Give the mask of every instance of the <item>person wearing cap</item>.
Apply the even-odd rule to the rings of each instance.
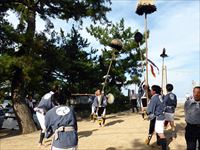
[[[175,108],[176,110],[177,104],[177,97],[173,92],[172,94],[173,89],[173,85],[171,84],[167,84],[166,87],[167,93],[164,97],[165,109],[165,129],[167,126],[167,124],[169,121],[172,131],[175,131],[174,118]]]
[[[185,120],[187,124],[185,128],[185,138],[187,146],[187,150],[196,150],[197,145],[197,141],[199,143],[198,148],[198,150],[200,149],[200,86],[197,86],[193,88],[193,98],[186,101],[185,100],[184,108],[185,116]]]
[[[66,105],[66,100],[70,98],[71,97],[71,93],[67,91],[63,90],[59,93],[55,93],[54,95],[54,99],[58,106],[56,106],[47,112],[45,117],[46,137],[48,138],[52,136],[53,135],[51,150],[76,150],[78,145],[77,122],[74,110],[73,109],[73,108]]]
[[[45,136],[45,129],[46,131],[45,124],[45,116],[48,111],[55,106],[56,103],[55,103],[53,95],[54,95],[54,94],[59,92],[59,86],[57,85],[53,85],[51,91],[47,93],[42,97],[40,102],[39,102],[38,106],[34,108],[34,111],[36,111],[36,115],[40,125],[41,129],[40,137],[39,142],[39,146],[42,146],[43,144],[43,140]]]
[[[156,118],[155,123],[155,131],[157,135],[157,144],[162,146],[162,150],[166,150],[167,148],[167,142],[164,133],[164,122],[165,118],[164,113],[165,103],[164,105],[163,99],[161,95],[161,90],[160,86],[156,85],[153,85],[151,88],[151,92],[152,96],[151,99],[148,104],[147,111],[148,116],[150,120],[152,120]]]
[[[107,100],[106,95],[105,97],[103,90],[102,92],[99,90],[97,90],[96,93],[96,97],[94,99],[94,105],[97,109],[97,117],[99,125],[100,126],[104,126],[105,124],[106,116],[105,118],[106,112]]]

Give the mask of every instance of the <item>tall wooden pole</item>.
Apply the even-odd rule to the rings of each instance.
[[[154,12],[155,10],[156,12],[156,6],[153,4],[155,4],[155,0],[138,0],[138,2],[136,10],[136,14],[141,15],[145,14],[145,35],[146,51],[146,77],[145,82],[146,88],[146,92],[147,102],[149,98],[148,97],[148,50],[147,35],[147,14],[150,14]]]
[[[107,71],[103,85],[102,90],[100,91],[104,92],[105,86],[107,83],[108,76],[112,65],[112,63],[115,58],[115,52],[113,49],[112,56],[112,57]]]
[[[107,80],[109,75],[113,60],[115,59],[115,54],[116,52],[120,52],[120,51],[122,48],[122,43],[120,39],[113,39],[110,44],[109,46],[112,48],[112,57],[108,68],[107,72],[105,76],[105,78],[102,89],[102,92],[104,92],[105,87],[107,83]]]
[[[148,48],[147,35],[147,15],[145,12],[145,37],[146,51],[146,78],[145,82],[146,88],[146,92],[147,102],[149,100],[148,95],[148,87],[147,89],[148,85]]]
[[[163,50],[162,54],[160,54],[160,57],[162,57],[162,74],[161,87],[163,91],[163,94],[167,94],[166,88],[167,80],[167,69],[165,65],[164,59],[166,59],[164,58],[169,56],[166,54],[166,50],[164,47]]]
[[[164,80],[164,58],[163,56],[162,67],[162,77],[161,86],[162,90],[164,87],[163,88],[164,82],[163,84]]]

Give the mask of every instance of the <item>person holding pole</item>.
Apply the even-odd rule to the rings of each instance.
[[[102,90],[102,92],[99,90],[96,91],[96,96],[94,100],[94,105],[97,109],[97,117],[99,125],[100,126],[104,126],[105,124],[106,116],[105,118],[106,113],[107,99],[105,95],[104,97],[104,93]]]
[[[99,90],[95,91],[95,95],[90,97],[91,105],[91,111],[90,118],[91,122],[95,122],[95,121],[97,118],[97,113],[96,115],[97,111],[97,105],[95,101],[94,100],[97,95],[98,91]]]
[[[167,142],[164,133],[164,122],[165,118],[164,113],[165,103],[164,105],[163,99],[161,95],[161,90],[160,86],[156,85],[153,85],[151,88],[151,92],[152,96],[150,101],[149,102],[147,109],[147,113],[150,120],[156,119],[155,120],[155,131],[157,135],[157,144],[162,146],[162,150],[167,150]]]

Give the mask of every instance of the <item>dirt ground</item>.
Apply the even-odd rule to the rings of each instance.
[[[132,113],[130,110],[125,112],[119,112],[121,113],[107,115],[106,125],[103,127],[98,126],[97,122],[93,123],[88,120],[78,120],[78,130],[79,140],[78,149],[81,150],[156,150],[160,149],[156,144],[156,139],[154,135],[149,146],[145,145],[144,142],[147,136],[148,130],[149,121],[143,120],[140,114]],[[17,130],[8,130],[4,129],[0,131],[0,150],[50,150],[51,139],[45,139],[45,147],[38,147],[39,131],[31,134],[23,135],[19,135]],[[185,150],[186,146],[184,136],[184,129],[185,125],[183,105],[179,105],[176,111],[175,124],[176,122],[176,130],[173,134],[170,129],[166,129],[165,132],[168,142],[168,146],[170,150]],[[171,136],[176,138],[172,140]]]

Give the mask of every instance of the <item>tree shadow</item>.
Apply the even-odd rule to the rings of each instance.
[[[174,116],[174,120],[181,120],[180,117],[176,116],[175,118]]]
[[[98,130],[99,129],[94,129],[90,131],[82,131],[78,132],[79,139],[80,138],[87,137],[92,135],[93,132]]]
[[[124,111],[122,112],[118,112],[117,116],[122,116],[134,114],[130,111]]]
[[[170,140],[172,140],[176,138],[177,138],[177,134],[178,130],[177,129],[174,131],[173,131],[170,129],[166,130],[164,131],[166,132],[164,132],[167,139],[169,139],[170,142],[172,142]]]
[[[178,110],[179,108],[179,113],[184,113],[184,108],[182,107],[183,108],[179,107]]]
[[[51,145],[52,143],[52,138],[54,137],[49,138],[51,139],[45,139],[44,142],[45,147],[47,147]]]
[[[114,147],[109,147],[104,150],[118,150]]]
[[[132,146],[134,150],[159,150],[159,147],[155,144],[157,143],[154,143],[150,145],[146,145],[145,142],[141,141],[141,139],[136,139],[132,142]]]
[[[185,129],[186,123],[177,123],[176,126],[176,132],[180,131],[178,130],[184,131]]]
[[[105,126],[110,126],[115,124],[118,123],[124,122],[124,120],[114,120],[116,121],[112,121],[105,124]]]
[[[145,142],[141,142],[141,140],[139,139],[135,139],[132,144],[134,150],[144,150],[142,149],[147,150],[160,150],[161,148],[161,146],[159,146],[158,147],[157,142],[154,142],[149,145],[146,145]],[[168,139],[167,137],[167,150],[170,150],[169,144],[172,142],[172,139]]]
[[[114,115],[106,117],[106,119],[118,118],[117,117],[116,115]]]
[[[10,129],[0,129],[0,139],[7,138],[19,135],[21,134],[20,130]]]
[[[175,115],[175,119],[180,118],[184,118],[185,117],[184,113],[183,115]]]
[[[133,149],[136,150],[144,149],[147,150],[159,150],[162,148],[156,144],[158,143],[156,142],[150,143],[150,145],[146,145],[144,141],[141,141],[141,139],[135,139],[132,144]],[[182,123],[177,126],[175,131],[167,130],[166,129],[165,134],[167,142],[167,150],[170,150],[170,147],[169,146],[172,141],[173,143],[173,140],[177,138],[177,133],[179,130],[183,130],[184,126],[184,124]],[[182,145],[178,144],[177,147],[182,150],[183,149],[184,149],[186,148]],[[155,134],[154,135],[155,137]]]

